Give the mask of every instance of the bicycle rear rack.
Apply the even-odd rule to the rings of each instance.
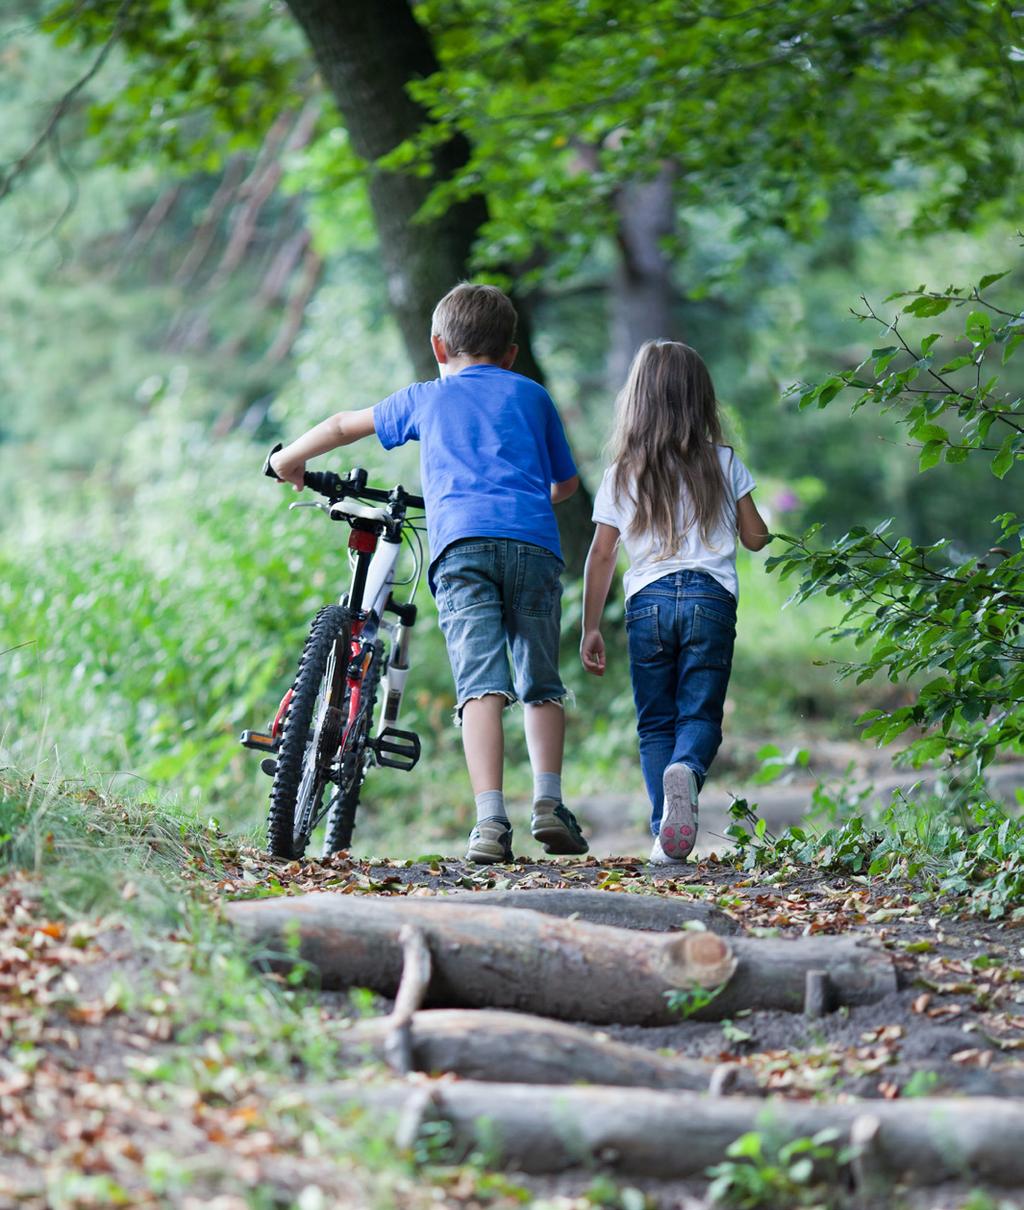
[[[377,765],[408,771],[414,768],[420,757],[421,749],[419,737],[416,733],[386,726],[370,743],[376,756]]]

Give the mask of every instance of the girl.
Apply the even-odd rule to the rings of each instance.
[[[698,793],[721,742],[723,708],[733,653],[737,599],[736,534],[748,549],[760,550],[771,537],[752,499],[753,477],[723,439],[712,380],[705,364],[693,349],[679,342],[649,341],[638,350],[618,402],[611,463],[593,502],[596,530],[585,569],[582,662],[586,671],[603,676],[606,654],[599,624],[612,579],[620,540],[631,564],[624,577],[627,634],[642,769],[651,804],[652,863],[684,862],[696,841]]]

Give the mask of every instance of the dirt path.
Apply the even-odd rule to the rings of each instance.
[[[242,1005],[230,997],[244,960],[216,950],[225,972],[197,980],[195,940],[87,922],[71,925],[47,918],[32,883],[8,881],[0,917],[0,1207],[44,1209],[112,1205],[248,1210],[252,1205],[322,1210],[329,1206],[508,1207],[543,1198],[561,1210],[588,1210],[596,1204],[680,1210],[701,1205],[707,1183],[627,1181],[640,1192],[623,1202],[618,1183],[587,1166],[555,1178],[491,1177],[485,1170],[460,1167],[427,1178],[394,1149],[380,1124],[358,1126],[318,1114],[303,1100],[303,1086],[353,1073],[325,1071],[318,1051],[356,1015],[387,1011],[386,1001],[340,993],[322,995],[296,1041],[266,1044],[292,1054],[285,1069],[268,1065]],[[256,850],[226,851],[221,870],[194,865],[208,895],[227,898],[257,894],[436,895],[453,890],[596,887],[620,894],[674,897],[711,903],[726,911],[747,937],[855,933],[873,937],[890,952],[900,974],[900,990],[876,1005],[838,1011],[813,1021],[792,1013],[753,1011],[719,1023],[686,1020],[659,1028],[605,1027],[606,1034],[715,1065],[724,1059],[741,1064],[774,1100],[771,1112],[784,1115],[786,1102],[838,1097],[888,1100],[933,1095],[1024,1097],[1024,934],[1018,924],[957,918],[953,903],[936,900],[912,884],[810,873],[780,885],[705,857],[680,869],[651,867],[634,855],[646,853],[642,799],[609,795],[580,806],[593,831],[594,855],[482,868],[454,859],[364,862],[339,855],[327,864],[277,863]],[[953,1210],[965,1205],[966,1185],[898,1192],[875,1205]],[[772,824],[785,822],[807,802],[807,785],[760,788],[755,795]],[[710,788],[704,799],[705,848],[715,847],[725,795]],[[375,1154],[379,1169],[353,1172],[351,1154]],[[1002,1190],[986,1207],[1022,1205]],[[589,1192],[604,1179],[607,1200],[595,1203]],[[1019,785],[1019,765],[1000,784]]]

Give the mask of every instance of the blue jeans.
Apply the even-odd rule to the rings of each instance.
[[[687,569],[671,573],[638,591],[627,601],[626,620],[631,676],[636,707],[641,765],[652,809],[651,832],[658,836],[663,809],[663,773],[670,763],[682,762],[692,769],[701,785],[721,743],[723,708],[730,674],[735,636],[736,599],[709,574]]]
[[[463,539],[450,545],[436,562],[437,607],[455,681],[458,716],[467,701],[493,694],[504,696],[509,703],[521,699],[524,703],[560,702],[566,695],[559,673],[559,649],[562,560],[546,548],[513,539],[483,537]]]

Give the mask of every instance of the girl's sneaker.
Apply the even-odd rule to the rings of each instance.
[[[696,842],[698,818],[698,790],[696,776],[689,767],[681,763],[673,763],[668,766],[663,774],[664,807],[657,844],[669,861],[684,861],[692,851]],[[652,861],[656,859],[652,851]]]
[[[678,864],[685,864],[686,859],[683,857],[672,857],[666,854],[661,845],[660,839],[657,836],[654,840],[649,860],[651,864],[667,865]]]
[[[466,860],[479,864],[489,864],[512,861],[512,828],[507,818],[492,816],[479,821],[470,834],[466,855]]]

